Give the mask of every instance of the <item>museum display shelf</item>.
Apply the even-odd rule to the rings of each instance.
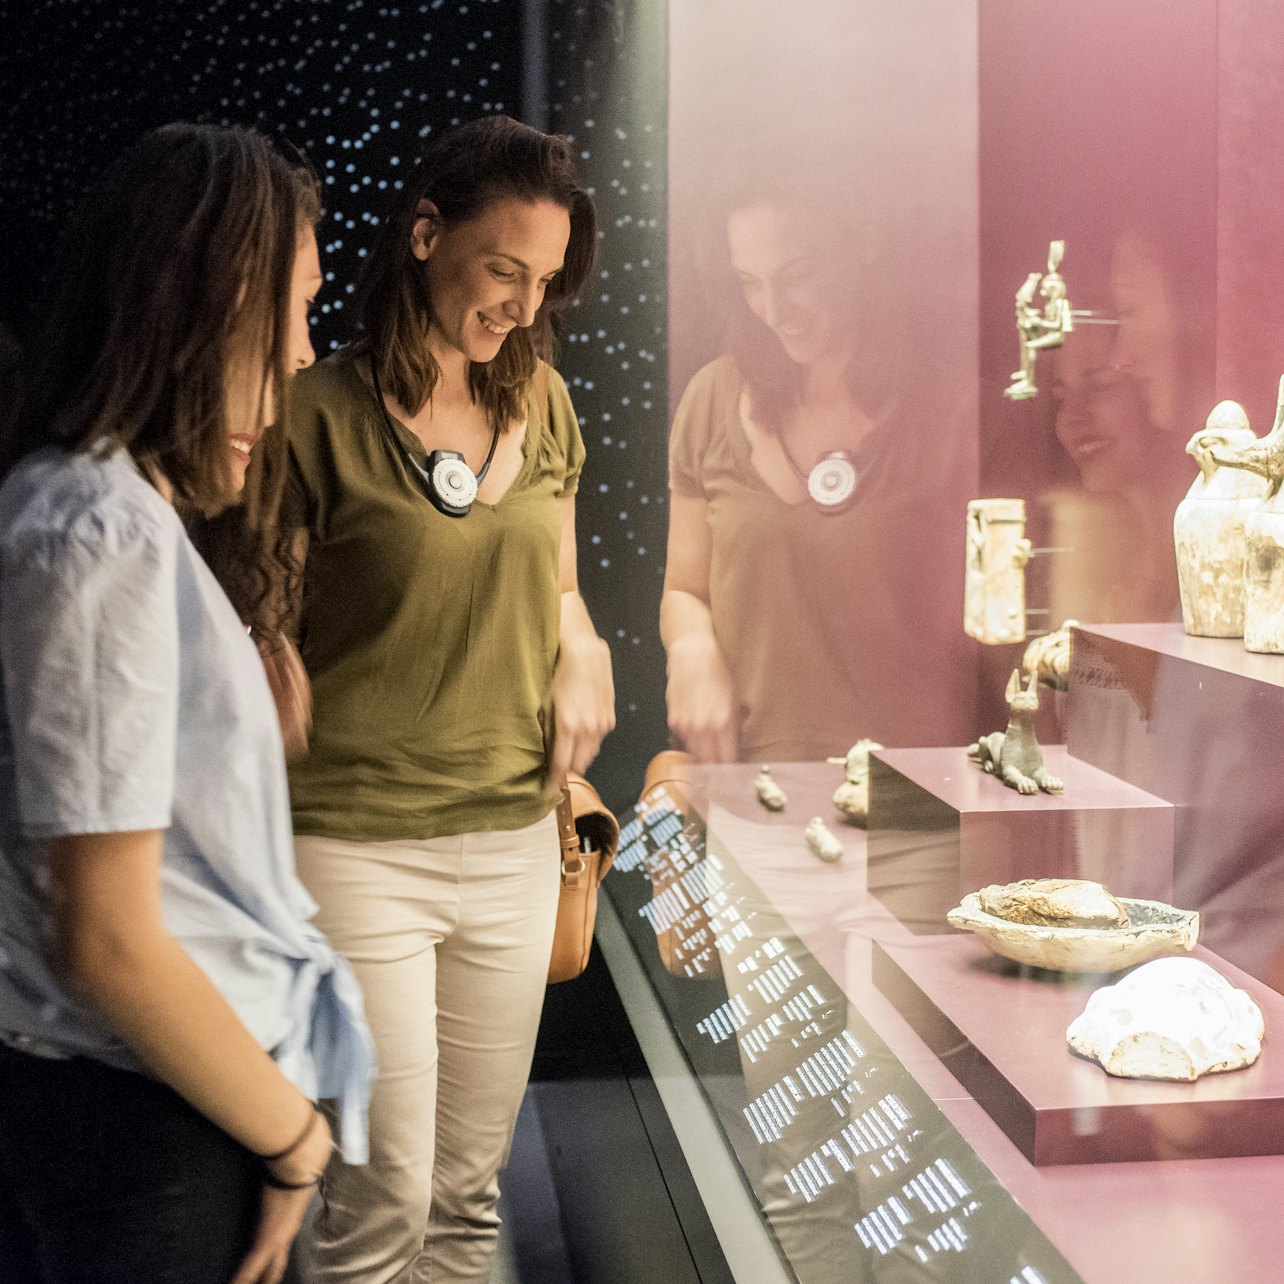
[[[1043,748],[1046,767],[1064,781],[1064,793],[1021,795],[969,761],[963,748],[885,749],[871,754],[868,868],[868,888],[910,931],[930,933],[945,931],[945,915],[964,894],[985,885],[1038,877],[1088,878],[1107,884],[1117,896],[1171,900],[1174,810],[1170,803],[1070,755],[1064,745]]]
[[[1284,656],[1247,653],[1241,640],[1187,636],[1179,623],[1078,626],[1074,631],[1071,687],[1066,709],[1067,748],[1074,757],[1174,805],[1172,902],[1201,911],[1203,943],[1227,960],[1263,979],[1284,977],[1284,793],[1278,786],[1279,763],[1284,752]]]
[[[899,944],[886,937],[874,946],[873,975],[878,986],[1032,1163],[1043,1165],[1284,1154],[1284,1059],[1270,1042],[1254,1065],[1243,1070],[1206,1076],[1192,1085],[1110,1077],[1097,1063],[1071,1054],[1065,1047],[1066,1028],[1083,1011],[1091,992],[1115,978],[1101,975],[1070,976],[1027,969],[993,955],[972,937],[957,935],[911,938]],[[1284,1030],[1284,997],[1198,946],[1192,956],[1207,963],[1252,997],[1264,1013],[1267,1029]]]
[[[1141,1130],[1140,1096],[1166,1104],[1230,1092],[1237,1075],[1253,1111],[1274,1111],[1259,1086],[1275,1073],[1270,1057],[1281,1000],[1219,962],[1217,967],[1263,1001],[1268,1030],[1260,1066],[1182,1086],[1115,1081],[1065,1048],[1065,1028],[1102,977],[1061,990],[1043,980],[1025,987],[995,959],[969,934],[914,934],[866,887],[867,837],[861,830],[833,824],[846,849],[838,865],[822,865],[805,849],[802,830],[831,794],[842,772],[829,764],[772,764],[772,772],[790,799],[784,813],[767,813],[754,799],[755,763],[696,770],[688,814],[669,831],[705,900],[690,907],[707,925],[716,967],[696,976],[668,970],[660,952],[653,872],[669,863],[667,843],[646,838],[637,828],[604,888],[613,908],[614,970],[624,957],[636,966],[633,979],[653,998],[652,1023],[664,1028],[665,1074],[686,1076],[688,1104],[701,1100],[740,1180],[709,1187],[708,1199],[738,1202],[736,1215],[758,1217],[787,1272],[804,1284],[847,1278],[897,1279],[904,1252],[929,1279],[1156,1284],[1272,1278],[1284,1251],[1284,1223],[1270,1211],[1271,1193],[1284,1179],[1284,1157],[1272,1153],[1210,1158],[1215,1150],[1264,1150],[1274,1124],[1232,1099],[1213,1101],[1207,1110],[1162,1113],[1145,1159],[1103,1155],[1101,1109],[1052,1107],[1076,1161],[1037,1163],[993,1116],[984,1085],[971,1082],[969,1064],[1048,1061],[1048,1077],[1089,1078],[1136,1106],[1125,1129]],[[951,1226],[904,1193],[940,1159],[964,1178],[977,1207]],[[865,1112],[890,1092],[911,1114],[892,1144],[860,1155],[844,1137],[871,1125]],[[940,1011],[956,1015],[957,1045],[941,1042],[951,1032],[921,997],[909,1002],[887,990],[889,968],[911,975],[932,960],[938,973],[920,992],[945,991]],[[881,1209],[905,1234],[890,1254],[862,1242],[855,1228]],[[940,864],[939,831],[906,834],[931,869]],[[968,968],[995,988],[951,996],[968,985]],[[1199,1148],[1203,1129],[1236,1135]],[[849,1036],[864,1055],[841,1057]],[[898,1204],[913,1215],[904,1226],[897,1219]],[[700,1144],[687,1157],[697,1166]]]

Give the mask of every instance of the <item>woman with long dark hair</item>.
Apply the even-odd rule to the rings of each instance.
[[[863,736],[893,745],[950,743],[965,730],[957,669],[963,658],[956,612],[962,589],[963,440],[921,334],[927,304],[908,291],[904,240],[860,204],[860,179],[837,151],[812,144],[789,153],[763,146],[734,162],[710,199],[705,259],[710,290],[725,320],[726,352],[693,375],[677,408],[670,438],[670,513],[661,630],[668,658],[667,704],[670,728],[682,746],[704,761],[812,761],[841,753]]]
[[[352,974],[307,920],[314,907],[294,875],[281,733],[255,645],[184,530],[183,515],[214,512],[240,496],[264,559],[271,556],[275,498],[264,481],[285,446],[276,422],[290,376],[312,360],[306,309],[321,280],[313,228],[320,210],[313,179],[248,130],[173,124],[147,135],[107,171],[69,231],[53,293],[27,348],[20,405],[3,438],[6,474],[0,497],[0,1279],[46,1284],[273,1283],[333,1146],[315,1098],[336,1100],[347,1154],[362,1157],[370,1054]],[[271,613],[263,593],[255,601],[261,622]]]
[[[321,907],[319,922],[352,962],[364,991],[378,1056],[369,1166],[331,1163],[314,1247],[323,1280],[487,1280],[496,1241],[498,1185],[529,1069],[547,975],[559,881],[554,804],[566,769],[584,770],[614,720],[610,658],[577,591],[574,498],[585,453],[565,383],[552,368],[552,314],[570,302],[589,271],[597,236],[593,208],[576,177],[568,142],[502,117],[485,117],[431,140],[373,246],[361,287],[359,341],[301,376],[295,386],[289,497],[304,571],[298,635],[314,698],[310,750],[290,764],[299,871]]]

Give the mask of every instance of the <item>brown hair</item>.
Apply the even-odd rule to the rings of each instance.
[[[763,207],[800,212],[811,225],[826,253],[835,307],[853,342],[844,379],[854,401],[879,405],[888,393],[887,372],[872,351],[880,345],[853,320],[859,309],[872,310],[877,274],[857,270],[857,261],[870,234],[856,189],[861,167],[843,163],[855,147],[852,140],[817,137],[810,140],[774,135],[731,152],[723,161],[723,177],[706,199],[698,252],[703,283],[722,320],[726,347],[747,390],[754,419],[775,433],[802,398],[802,370],[788,357],[778,336],[753,314],[732,268],[728,250],[728,224],[733,213]]]
[[[568,140],[498,115],[476,119],[432,139],[404,186],[363,268],[358,299],[359,328],[356,348],[377,358],[383,386],[404,406],[415,412],[429,399],[440,373],[426,341],[433,313],[426,273],[411,252],[411,236],[420,200],[431,200],[447,225],[477,218],[492,202],[508,197],[530,202],[549,200],[568,211],[571,228],[563,269],[552,282],[530,328],[513,327],[492,362],[470,364],[468,378],[473,400],[485,407],[491,422],[502,429],[524,417],[524,398],[538,359],[552,360],[554,343],[553,317],[572,301],[591,269],[597,240],[596,216],[588,193],[580,186]]]
[[[314,176],[277,152],[265,137],[248,129],[177,123],[147,133],[110,167],[90,193],[67,231],[55,281],[33,329],[22,371],[20,404],[0,442],[0,465],[5,472],[30,451],[50,444],[83,451],[105,440],[117,441],[141,464],[157,466],[174,488],[176,503],[185,516],[212,513],[235,498],[228,449],[227,372],[237,360],[263,360],[259,404],[286,387],[291,279],[300,233],[320,217],[320,201]],[[275,522],[285,471],[285,431],[279,423],[257,443],[244,491],[241,555],[262,582],[256,602],[262,605],[277,541]],[[276,419],[284,413],[285,397],[277,395]]]

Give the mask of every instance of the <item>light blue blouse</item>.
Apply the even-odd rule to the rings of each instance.
[[[122,449],[75,454],[46,450],[20,464],[0,489],[0,1034],[13,1044],[46,1053],[90,1056],[115,1067],[147,1073],[127,1045],[61,986],[49,962],[50,929],[42,839],[59,835],[151,829],[165,830],[161,894],[166,924],[286,1075],[307,1095],[338,1100],[344,1155],[353,1163],[366,1159],[365,1113],[374,1058],[357,985],[348,966],[308,921],[316,908],[294,873],[288,790],[278,722],[259,656],[226,596],[188,539],[173,508],[149,485]]]

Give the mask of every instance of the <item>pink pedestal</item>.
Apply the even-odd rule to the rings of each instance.
[[[994,956],[968,934],[875,945],[874,982],[1030,1161],[1041,1166],[1118,1161],[1284,1154],[1284,1056],[1269,1038],[1284,1038],[1284,998],[1201,947],[1192,953],[1248,992],[1264,1013],[1268,1037],[1257,1063],[1244,1070],[1207,1076],[1190,1085],[1115,1078],[1067,1049],[1065,1029],[1083,1010],[1092,991],[1117,977],[1062,983],[1051,974],[1033,974]]]
[[[1169,804],[1086,763],[1073,759],[1062,746],[1044,747],[1045,766],[1065,782],[1064,794],[1022,796],[969,761],[963,748],[882,750],[872,755],[868,852],[868,888],[897,918],[914,932],[938,933],[946,929],[945,916],[964,894],[985,885],[1038,877],[1084,877],[1101,882],[1117,895],[1167,900],[1172,896],[1173,809]]]
[[[1270,978],[1284,975],[1284,657],[1247,654],[1240,639],[1191,638],[1178,623],[1079,627],[1075,630],[1067,734],[1068,749],[1078,758],[1175,805],[1173,902],[1202,913],[1202,943],[1256,976]]]

